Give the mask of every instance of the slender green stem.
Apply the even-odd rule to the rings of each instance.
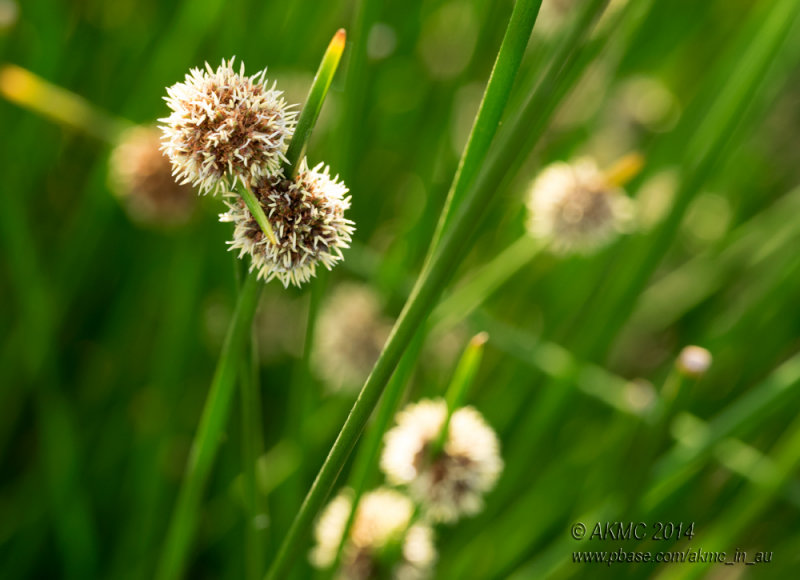
[[[456,266],[469,245],[465,243],[495,192],[495,187],[471,191],[460,204],[453,204],[454,215],[450,226],[443,231],[438,251],[431,250],[430,257],[401,313],[387,342],[304,501],[266,577],[273,580],[285,577],[290,565],[300,548],[305,534],[331,490],[342,468],[404,352],[417,331],[431,311],[445,285],[450,279]],[[507,70],[505,62],[518,63],[531,33],[536,12],[530,8],[539,5],[540,0],[518,0],[499,52],[495,72]],[[506,95],[495,92],[494,83],[498,82],[508,90],[510,86],[504,73],[498,81],[493,73],[486,92],[506,104]],[[479,156],[471,160],[479,165],[482,160]],[[481,114],[493,107],[482,107]]]
[[[506,35],[503,42],[454,178],[438,221],[430,251],[435,251],[440,241],[443,231],[452,222],[454,209],[461,204],[468,189],[475,180],[497,131],[508,101],[532,29],[541,5],[541,0],[519,0],[515,3]]]
[[[431,447],[430,458],[436,457],[443,449],[446,443],[449,426],[453,413],[463,402],[469,389],[474,382],[483,354],[485,344],[488,339],[488,333],[482,332],[472,338],[465,349],[458,363],[453,377],[446,393],[447,413],[437,439]]]
[[[182,576],[185,566],[186,558],[195,528],[203,490],[211,469],[229,411],[240,354],[244,349],[251,323],[263,286],[252,273],[245,280],[233,318],[228,330],[199,426],[193,442],[183,483],[179,492],[177,504],[171,520],[165,546],[156,576],[160,580],[173,580]]]
[[[684,406],[691,386],[697,382],[698,376],[691,376],[682,369],[679,361],[674,364],[662,386],[660,394],[660,404],[652,407],[651,413],[638,422],[630,438],[630,451],[620,459],[624,462],[628,462],[630,457],[636,457],[643,467],[628,476],[623,485],[625,492],[623,496],[623,513],[632,517],[637,513],[636,508],[646,484],[650,469],[665,441],[669,441],[669,427],[676,415]]]
[[[442,326],[447,327],[469,315],[513,276],[529,263],[544,247],[542,243],[525,234],[501,252],[490,262],[483,266],[470,277],[465,283],[458,287],[437,306],[431,316],[431,327]]]
[[[260,526],[263,504],[257,480],[257,460],[263,453],[263,444],[261,418],[261,399],[259,389],[259,383],[255,333],[251,330],[250,346],[241,360],[242,369],[240,374],[242,429],[242,460],[245,466],[243,472],[245,513],[245,579],[256,580],[263,574],[264,568],[263,550],[264,536],[264,529]]]
[[[670,495],[692,474],[718,443],[729,437],[738,435],[763,421],[778,409],[796,404],[800,394],[800,353],[789,359],[769,375],[761,385],[747,392],[709,421],[707,429],[693,437],[691,446],[677,445],[661,457],[654,467],[653,479],[656,483],[650,488],[645,498],[644,507],[648,511],[665,500]]]
[[[375,418],[361,447],[350,480],[350,486],[353,491],[352,508],[341,537],[335,561],[329,572],[328,577],[332,577],[340,565],[343,549],[349,536],[360,500],[376,467],[383,436],[395,415],[401,401],[407,383],[412,373],[415,362],[422,347],[422,335],[418,335],[407,350],[388,384]]]
[[[346,33],[345,29],[339,29],[331,40],[323,57],[312,84],[306,103],[299,117],[295,131],[295,135],[288,148],[286,155],[287,160],[284,165],[287,178],[292,177],[305,151],[307,143],[321,111],[322,106],[344,51],[346,40]]]
[[[242,198],[251,214],[258,224],[262,231],[272,244],[277,244],[276,237],[269,221],[265,214],[261,205],[247,184],[242,184],[238,189],[239,194]]]
[[[297,449],[306,449],[311,444],[307,418],[309,410],[314,408],[312,398],[316,396],[314,391],[316,387],[312,377],[310,365],[319,307],[328,284],[329,271],[322,269],[312,282],[308,298],[308,305],[301,357],[293,366],[287,397],[286,417],[287,435]],[[295,471],[290,475],[286,484],[281,487],[281,495],[278,502],[286,515],[278,521],[290,521],[297,507],[302,501],[306,483],[313,474],[314,465],[309,465],[309,461],[300,461]]]
[[[300,447],[304,446],[303,420],[309,401],[308,387],[311,383],[310,367],[318,314],[324,293],[328,285],[328,270],[321,270],[317,277],[313,282],[310,291],[302,353],[301,358],[294,367],[289,395],[288,412],[289,419],[288,424],[294,438]]]

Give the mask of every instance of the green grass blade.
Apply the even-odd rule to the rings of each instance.
[[[461,204],[468,188],[472,185],[479,171],[497,131],[508,101],[527,43],[541,4],[541,0],[524,1],[520,0],[515,3],[506,35],[502,44],[466,145],[439,219],[430,250],[435,251],[444,230],[452,221],[454,208]]]
[[[331,40],[318,69],[314,79],[305,104],[298,120],[294,136],[286,153],[287,161],[284,166],[287,178],[291,177],[304,153],[309,139],[320,113],[325,99],[345,47],[346,33],[344,29],[339,29]]]
[[[728,437],[737,435],[768,417],[778,409],[795,403],[800,393],[800,355],[795,355],[780,366],[758,387],[745,394],[708,422],[708,429],[691,438],[691,445],[676,445],[656,463],[653,475],[655,482],[644,499],[647,509],[661,502],[666,497],[677,489],[719,442]]]
[[[261,519],[266,516],[266,504],[264,494],[260,491],[257,480],[257,464],[264,451],[261,416],[262,410],[259,377],[258,356],[255,332],[250,332],[250,347],[240,361],[241,366],[240,379],[242,430],[242,457],[244,464],[243,475],[245,503],[245,577],[249,580],[258,580],[264,572],[264,550],[266,542],[266,532]]]
[[[243,184],[238,187],[238,192],[240,196],[244,201],[251,214],[271,244],[277,244],[277,240],[268,219],[265,214],[260,202],[258,201],[248,185]]]
[[[431,457],[438,455],[445,447],[449,430],[449,425],[453,414],[463,403],[471,386],[474,382],[483,357],[484,347],[488,338],[488,333],[481,332],[471,339],[458,362],[452,379],[446,393],[447,413],[436,441],[431,447]]]
[[[540,252],[543,246],[540,242],[527,235],[523,235],[499,254],[490,262],[480,268],[466,281],[458,287],[437,306],[431,316],[431,327],[440,326],[449,327],[466,317],[482,304],[514,275],[531,262]]]
[[[251,323],[263,285],[253,274],[246,277],[233,318],[230,324],[198,429],[194,438],[183,483],[180,489],[177,502],[170,524],[163,553],[155,577],[160,580],[173,580],[183,576],[187,557],[198,518],[198,511],[206,482],[210,473],[224,427],[228,417],[240,356],[246,345]]]
[[[130,122],[115,117],[101,110],[83,98],[67,90],[52,84],[24,69],[14,65],[7,64],[0,67],[0,94],[8,100],[59,123],[75,128],[99,140],[114,144],[122,132],[131,126]]]
[[[365,491],[371,476],[376,467],[384,434],[393,420],[401,401],[405,386],[412,374],[413,368],[422,345],[422,340],[418,336],[406,352],[392,377],[379,407],[375,418],[362,445],[350,479],[350,485],[353,491],[353,497],[351,511],[342,534],[335,561],[329,572],[329,576],[334,576],[340,564],[344,546],[349,536],[361,496]]]

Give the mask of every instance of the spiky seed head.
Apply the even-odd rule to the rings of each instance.
[[[312,353],[312,363],[316,372],[332,391],[352,391],[360,387],[374,364],[391,329],[391,325],[382,315],[380,298],[368,285],[344,283],[337,286],[324,303],[319,315]]]
[[[253,184],[253,193],[263,209],[273,229],[277,242],[273,244],[264,235],[242,200],[235,194],[228,194],[226,202],[230,211],[220,216],[220,220],[235,223],[234,238],[230,245],[232,250],[239,250],[239,258],[248,253],[251,257],[251,271],[256,269],[259,277],[268,281],[276,277],[286,288],[290,284],[300,286],[316,274],[316,267],[320,264],[329,270],[343,258],[342,250],[349,247],[354,229],[353,222],[344,217],[344,213],[351,205],[347,187],[335,177],[330,176],[329,168],[321,163],[312,169],[308,168],[307,162],[304,158],[293,180],[285,179],[282,174],[262,178]]]
[[[533,184],[527,203],[529,211],[528,229],[533,236],[547,241],[553,250],[560,253],[590,253],[608,243],[631,223],[632,204],[620,189],[611,183],[592,160],[581,159],[569,164],[560,162],[550,165],[542,171]]]
[[[136,127],[123,133],[117,144],[112,151],[109,161],[109,178],[112,189],[134,220],[146,225],[171,227],[186,223],[191,216],[196,204],[196,196],[190,186],[178,184],[172,176],[170,162],[160,150],[159,130],[149,127]]]
[[[386,488],[379,488],[362,496],[359,502],[349,535],[344,544],[338,578],[350,580],[362,580],[378,577],[379,572],[391,572],[391,577],[400,580],[415,580],[429,577],[436,559],[432,529],[424,523],[411,524],[415,506],[410,498],[398,491]],[[334,564],[345,526],[352,509],[352,492],[345,489],[322,512],[315,529],[315,545],[310,554],[311,563],[322,570]],[[387,556],[394,550],[396,561],[390,563],[391,570],[385,570]]]
[[[244,75],[244,64],[240,63],[239,72],[234,71],[233,58],[213,70],[207,63],[205,70],[195,68],[180,82],[167,89],[166,100],[171,110],[169,117],[160,119],[163,136],[163,149],[171,161],[176,178],[199,187],[201,192],[216,191],[235,185],[238,179],[245,183],[276,174],[285,160],[285,152],[294,130],[296,112],[290,111],[280,91],[268,86],[264,71],[249,77]]]
[[[493,488],[503,468],[503,462],[499,453],[499,443],[495,433],[473,407],[464,407],[456,410],[451,416],[443,450],[438,456],[430,458],[431,446],[437,441],[447,414],[447,406],[443,399],[425,400],[409,405],[397,415],[397,425],[387,432],[380,464],[389,484],[407,486],[411,496],[425,506],[427,515],[432,521],[453,522],[463,515],[474,515],[483,508],[483,495]]]

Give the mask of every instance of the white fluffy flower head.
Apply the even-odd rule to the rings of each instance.
[[[503,468],[503,462],[499,453],[499,442],[494,432],[473,407],[460,408],[452,414],[442,454],[429,460],[430,448],[438,438],[447,414],[447,405],[442,399],[421,401],[408,406],[397,415],[397,425],[385,435],[385,448],[381,458],[381,467],[390,483],[397,485],[407,485],[411,495],[425,506],[429,518],[435,521],[453,522],[463,515],[474,515],[483,508],[483,494],[493,488]]]
[[[608,243],[631,222],[631,202],[620,189],[611,184],[593,161],[588,159],[581,159],[573,163],[555,163],[544,169],[534,182],[527,204],[530,213],[528,228],[532,235],[549,242],[554,251],[561,253],[590,253]]]
[[[316,269],[319,264],[330,270],[338,262],[343,259],[342,250],[349,247],[354,229],[353,222],[344,217],[344,212],[351,206],[347,187],[335,177],[330,176],[329,168],[321,163],[312,169],[309,168],[304,158],[293,180],[285,179],[282,174],[261,179],[253,184],[253,193],[265,212],[278,242],[273,244],[266,238],[239,195],[230,195],[226,201],[229,211],[220,216],[220,220],[235,223],[234,238],[230,245],[232,250],[239,250],[240,257],[248,253],[251,257],[251,270],[257,270],[259,277],[268,281],[276,277],[286,288],[290,284],[300,286],[316,274]]]
[[[409,498],[398,491],[386,488],[380,488],[363,495],[359,503],[349,536],[343,547],[342,559],[338,577],[349,580],[362,580],[373,577],[382,565],[381,558],[392,548],[399,548],[397,561],[390,564],[392,577],[401,580],[418,580],[429,576],[436,559],[432,530],[425,524],[411,524],[415,506]],[[341,538],[352,508],[351,493],[347,490],[339,494],[322,512],[315,529],[315,545],[310,554],[310,560],[314,566],[324,569],[333,565]]]
[[[225,61],[215,70],[206,63],[206,69],[193,68],[183,81],[168,88],[166,100],[171,110],[169,117],[161,119],[163,149],[172,163],[174,175],[184,183],[192,183],[204,193],[225,188],[229,177],[234,185],[239,179],[246,183],[278,172],[285,158],[284,154],[294,130],[296,113],[288,110],[281,92],[268,85],[264,77],[266,70],[250,77],[245,76],[243,62],[238,73],[233,68],[233,60]]]

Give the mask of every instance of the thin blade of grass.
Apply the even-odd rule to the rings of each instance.
[[[443,232],[452,222],[454,209],[461,204],[468,188],[472,185],[479,171],[497,131],[510,96],[529,37],[541,5],[541,0],[536,0],[529,2],[516,2],[509,26],[509,30],[497,59],[453,180],[447,195],[432,242],[430,252],[436,250]],[[528,35],[515,32],[528,30]],[[512,24],[515,28],[512,34]]]
[[[244,282],[233,318],[229,327],[197,432],[194,438],[184,478],[170,524],[163,552],[155,577],[160,580],[172,580],[182,577],[185,569],[188,553],[196,526],[202,495],[216,455],[221,435],[228,417],[239,360],[239,355],[243,351],[263,284],[253,275],[249,275]]]
[[[363,443],[350,479],[353,496],[350,514],[343,530],[334,563],[328,572],[327,577],[333,577],[337,570],[341,561],[343,549],[350,534],[350,530],[354,522],[360,500],[375,469],[384,434],[393,419],[401,401],[404,388],[412,373],[414,364],[422,346],[422,342],[418,337],[406,352],[392,377],[374,421]]]
[[[295,130],[295,135],[287,149],[284,167],[287,179],[291,177],[304,153],[309,139],[320,113],[321,109],[344,50],[346,41],[346,33],[345,29],[339,29],[329,43],[313,81],[306,103],[299,117]]]

